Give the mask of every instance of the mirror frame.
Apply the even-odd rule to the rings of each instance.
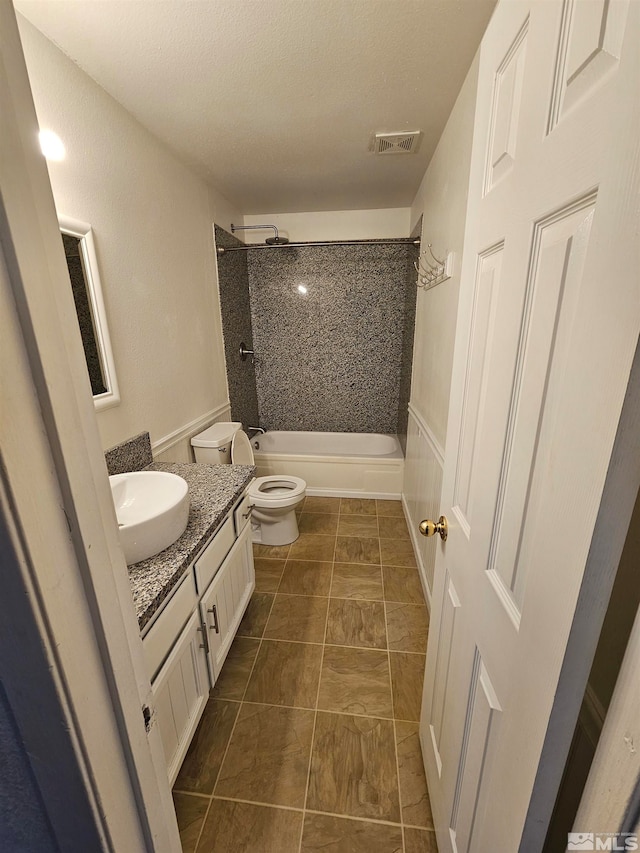
[[[93,396],[95,408],[99,411],[120,404],[120,396],[105,308],[92,229],[90,224],[59,214],[58,219],[61,232],[79,239],[79,249],[83,265],[88,296],[92,313],[97,346],[107,392]]]

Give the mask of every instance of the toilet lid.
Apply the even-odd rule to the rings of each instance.
[[[231,448],[231,459],[234,464],[247,465],[254,465],[254,457],[252,448],[248,437],[244,431],[238,430],[233,437]]]

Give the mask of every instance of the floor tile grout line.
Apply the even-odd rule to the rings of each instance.
[[[401,604],[406,606],[426,608],[428,610],[426,603],[422,604],[411,601],[393,599],[358,597],[342,595],[328,595],[313,594],[301,592],[287,593],[276,590],[256,589],[255,592],[262,594],[275,595],[315,598],[330,598],[353,601],[374,602],[380,603],[384,601],[390,604]],[[352,564],[358,566],[368,566],[372,568],[381,568],[374,564]],[[410,567],[393,567],[389,566],[389,568],[412,568]]]
[[[208,805],[206,810],[204,816],[197,838],[196,843],[194,847],[194,853],[197,853],[198,849],[208,817],[212,804],[213,800],[213,796],[210,796]]]
[[[334,812],[325,811],[314,809],[307,809],[306,812],[314,815],[327,816],[340,819],[351,820],[363,823],[370,823],[383,826],[389,826],[400,829],[402,825],[400,822],[389,821],[379,818],[364,817],[357,815]],[[419,827],[410,827],[414,829]]]
[[[202,797],[206,799],[238,803],[240,803],[279,810],[284,810],[305,815],[309,814],[323,816],[327,816],[335,818],[354,821],[362,823],[371,823],[376,825],[389,826],[399,829],[404,826],[407,828],[427,832],[435,833],[435,829],[427,827],[411,824],[402,824],[401,822],[389,821],[378,818],[365,817],[348,813],[344,813],[324,811],[317,809],[304,809],[300,807],[290,806],[278,803],[271,803],[263,801],[217,795],[213,795],[210,797]]]
[[[205,799],[210,800],[212,795],[205,794],[198,792],[179,789],[174,787],[172,790],[172,794],[177,794],[187,796],[191,796],[196,797],[201,799]]]
[[[395,717],[395,703],[393,685],[391,662],[391,652],[387,648],[388,656],[390,687],[392,708],[394,749],[396,765],[396,774],[398,790],[398,797],[399,813],[401,825],[403,852],[405,851],[405,841],[403,823],[402,799],[397,741],[397,737]],[[386,602],[384,603],[385,615],[385,627],[387,627],[387,621]]]
[[[357,567],[368,566],[410,569],[418,570],[417,565],[405,565],[379,561],[380,562],[359,562],[340,559],[334,561],[344,565],[352,565]],[[254,558],[275,561],[284,559],[286,564],[291,560],[299,562],[322,562],[327,563],[331,560],[323,560],[316,557],[295,557],[277,558],[257,557],[254,553]],[[411,540],[384,540],[387,541],[402,541],[411,542]],[[359,537],[362,538],[375,538],[380,540],[382,537]],[[357,537],[342,537],[345,538],[359,538]],[[320,534],[311,534],[314,535],[322,535]]]
[[[279,577],[277,586],[274,595],[277,595],[280,587],[282,583],[282,580],[284,576],[284,572],[286,567],[286,558],[283,563],[282,569],[280,573],[280,577]],[[255,572],[255,566],[254,568],[254,574]],[[265,629],[266,627],[266,622],[265,624]],[[275,597],[274,600],[275,602]]]
[[[307,803],[309,792],[311,769],[311,763],[313,752],[313,748],[315,737],[319,698],[322,679],[322,669],[325,650],[327,645],[326,640],[328,626],[329,610],[328,606],[325,622],[324,640],[322,644],[323,648],[316,700],[314,712],[314,723],[312,733],[306,789],[300,840],[300,849],[301,849],[304,827],[305,816],[307,809]],[[265,625],[260,637],[255,639],[259,639],[259,646],[245,688],[240,704],[244,703],[249,683],[253,674],[261,648],[265,640],[270,640],[276,642],[304,642],[300,641],[280,640],[276,638],[265,638],[266,626],[273,610],[276,594],[286,595],[295,595],[295,593],[288,594],[278,592],[282,582],[288,561],[300,558],[291,558],[289,552],[284,561],[284,565],[278,582],[278,586],[275,593],[272,593],[273,597]],[[391,660],[390,655],[394,650],[389,649],[387,644],[387,649],[373,649],[369,647],[345,646],[343,648],[349,648],[380,651],[386,651],[389,668],[392,708],[392,718],[394,738],[394,747],[396,758],[396,770],[398,782],[398,790],[400,814],[400,823],[403,839],[403,851],[404,849],[404,830],[402,827],[402,810],[400,789],[399,766],[399,759],[398,757],[395,718],[395,706],[393,700],[393,688],[391,680]],[[337,533],[334,540],[334,550],[333,559],[331,565],[331,578],[328,596],[313,596],[324,598],[343,598],[339,596],[332,596],[334,574],[336,562],[345,562],[343,561],[336,561],[337,539]],[[230,735],[220,768],[218,773],[218,777],[228,751],[230,743],[234,733],[238,717],[240,713],[240,709],[238,709],[233,729]],[[382,604],[383,602],[384,615],[385,633],[388,637],[387,604],[383,594]],[[378,565],[382,566],[382,555],[380,550],[380,562],[377,564],[362,564],[356,563],[355,566],[366,565]],[[336,815],[336,817],[359,819],[354,816],[344,815]],[[334,711],[328,711],[327,713],[339,714],[344,712]],[[215,797],[215,785],[211,800]],[[253,703],[247,702],[247,704],[268,704],[266,703]],[[345,597],[345,600],[359,600]],[[396,602],[398,603],[411,604],[411,602]],[[379,543],[380,537],[367,537],[370,538],[377,538]],[[383,589],[384,591],[384,579],[382,576]],[[355,715],[365,717],[371,715]],[[309,810],[311,812],[316,814],[315,810]],[[328,814],[321,812],[316,812],[319,814]],[[311,645],[319,645],[316,642]],[[379,599],[372,599],[373,602]],[[340,645],[338,644],[328,644],[331,645]],[[198,842],[201,840],[199,835]],[[372,719],[378,719],[376,716]]]
[[[232,729],[230,733],[222,759],[216,777],[212,791],[212,799],[213,799],[223,765],[226,759],[233,736],[235,732],[242,707],[248,688],[252,676],[257,662],[262,645],[263,637],[261,637],[260,641],[242,696]],[[267,622],[273,606],[274,597],[267,618]],[[265,621],[265,630],[266,628],[266,623]],[[197,843],[196,848],[197,851]]]
[[[325,620],[325,625],[320,663],[318,682],[314,712],[314,719],[311,738],[309,759],[304,801],[302,822],[299,845],[299,853],[302,853],[302,847],[307,800],[308,800],[311,775],[312,762],[318,712],[318,707],[324,659],[324,655],[326,646],[326,637],[328,625],[329,613],[329,607],[328,605]],[[333,581],[333,567],[335,563],[335,552],[337,544],[337,537],[334,546],[334,552],[332,564],[329,592],[331,592]]]
[[[362,823],[369,823],[377,825],[413,829],[424,832],[436,833],[434,828],[413,824],[390,821],[379,818],[365,817],[348,813],[333,812],[292,806],[283,804],[221,795],[206,795],[185,791],[176,790],[172,792],[185,796],[191,796],[206,800],[214,800],[253,805],[272,809],[288,811],[301,814],[305,813],[321,816],[327,816],[339,819],[350,820]]]
[[[243,635],[237,634],[243,639],[252,639],[260,641],[287,643],[293,643],[301,645],[309,645],[320,646],[327,645],[339,648],[354,649],[365,651],[373,651],[384,652],[388,651],[392,654],[407,654],[411,655],[424,656],[427,652],[420,652],[408,651],[401,649],[390,649],[386,647],[383,648],[371,646],[356,646],[337,643],[332,642],[328,643],[315,641],[287,639],[263,636],[261,637],[254,637],[247,635]],[[385,604],[394,602],[375,602]],[[216,696],[220,699],[226,697]],[[341,600],[353,600],[351,599],[338,599]]]
[[[175,791],[188,796],[197,796],[210,800],[202,822],[195,849],[199,846],[207,819],[214,799],[242,802],[274,808],[280,808],[292,811],[301,811],[296,808],[276,804],[262,803],[228,797],[216,796],[215,791],[223,765],[228,753],[231,741],[235,732],[242,705],[246,700],[246,694],[257,663],[261,648],[265,639],[277,642],[298,642],[303,643],[303,641],[291,641],[265,637],[266,627],[272,613],[276,595],[281,594],[285,596],[296,594],[278,593],[284,574],[288,560],[301,558],[291,558],[289,549],[278,581],[278,585],[274,593],[270,593],[273,597],[261,636],[250,638],[259,640],[259,644],[242,696],[241,700],[224,699],[224,697],[215,697],[220,701],[234,702],[239,705],[234,722],[216,778],[211,796],[195,792]],[[314,743],[323,665],[329,614],[329,606],[327,608],[321,664],[316,697],[315,709],[299,709],[303,710],[314,710],[314,723],[312,733],[304,806],[302,810],[302,821],[300,843],[301,850],[305,816],[307,811],[307,804],[311,771],[311,762]],[[404,829],[400,788],[399,761],[397,746],[396,725],[395,714],[395,704],[393,698],[393,686],[391,680],[391,661],[390,654],[395,651],[403,651],[388,649],[377,649],[370,647],[348,646],[341,646],[337,644],[328,644],[344,648],[349,648],[379,651],[387,651],[391,686],[392,718],[394,737],[394,746],[396,757],[396,769],[398,781],[398,788],[400,815],[400,824],[403,840],[403,852],[405,848]],[[344,561],[336,561],[337,539],[337,532],[334,539],[334,551],[331,566],[331,576],[329,596],[312,596],[341,599],[343,597],[332,595],[334,571],[336,562],[344,563]],[[395,823],[365,818],[352,815],[342,815],[335,813],[335,817],[339,818],[356,820],[364,822],[384,824],[399,826]],[[387,606],[387,601],[383,598],[385,633],[388,637]],[[380,549],[380,562],[376,564],[355,563],[356,566],[367,565],[382,565],[382,554]],[[332,813],[313,810],[308,810],[311,814],[332,814]],[[389,719],[367,715],[352,715],[360,717],[368,717],[372,719]],[[376,503],[375,508],[375,515],[379,534],[379,525],[377,507]],[[326,713],[338,715],[345,713],[340,711],[326,711]],[[338,515],[342,514],[342,501],[340,502]],[[251,705],[258,704],[264,704],[268,705],[271,703],[260,703],[246,702]],[[345,600],[370,600],[368,599],[352,599],[345,596]],[[363,538],[377,538],[380,548],[380,536]],[[413,602],[388,602],[395,603],[413,604]],[[355,515],[359,513],[343,513],[347,515]],[[410,654],[421,654],[416,652],[404,652]],[[348,538],[350,534],[339,534]],[[274,707],[295,707],[275,705]],[[384,591],[384,578],[382,578],[383,587]],[[369,601],[379,601],[377,598]],[[312,645],[321,645],[316,643]]]
[[[303,809],[299,807],[285,805],[277,803],[273,803],[257,800],[252,800],[227,796],[216,795],[212,795],[211,799],[215,800],[246,804],[275,809],[279,809],[302,814]]]
[[[350,716],[363,719],[391,721],[414,724],[420,722],[416,720],[401,719],[392,717],[384,717],[377,714],[362,714],[350,711],[317,708],[323,713],[341,716]],[[316,710],[312,707],[307,707],[282,704],[276,704],[272,702],[260,702],[251,700],[219,699],[219,701],[231,702],[237,704],[244,704],[277,708],[285,708],[289,710],[312,711]]]

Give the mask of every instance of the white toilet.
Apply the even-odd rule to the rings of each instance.
[[[306,489],[305,481],[294,476],[272,475],[254,479],[247,490],[252,506],[252,541],[273,546],[286,545],[296,540],[299,534],[295,510],[305,497]],[[255,465],[254,456],[250,441],[239,422],[224,422],[215,424],[191,439],[197,463],[212,464],[236,464]]]

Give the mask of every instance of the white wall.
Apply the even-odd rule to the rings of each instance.
[[[410,214],[411,228],[423,215],[422,236],[423,251],[432,242],[434,253],[442,258],[449,251],[454,251],[455,263],[452,278],[428,291],[418,290],[405,481],[403,498],[428,597],[432,586],[435,555],[434,542],[417,534],[417,525],[425,517],[438,518],[442,478],[460,278],[460,269],[465,225],[478,70],[477,55],[470,69],[412,206]]]
[[[66,145],[66,159],[48,165],[58,213],[90,223],[93,227],[121,398],[120,405],[97,414],[104,449],[147,429],[153,443],[161,442],[161,448],[184,439],[185,425],[209,420],[228,400],[212,233],[213,219],[223,224],[240,218],[231,205],[197,177],[137,121],[28,22],[19,17],[20,30],[40,126],[55,131]]]
[[[451,279],[428,291],[419,290],[417,303],[414,360],[411,403],[428,425],[441,449],[445,444],[460,276],[460,269],[465,225],[478,67],[477,56],[468,74],[411,209],[412,227],[423,215],[422,238],[423,251],[432,242],[434,252],[441,258],[450,250],[455,254],[454,274]]]
[[[410,236],[410,216],[411,212],[409,208],[392,208],[388,209],[333,211],[294,213],[277,213],[245,216],[243,225],[267,224],[274,224],[279,230],[281,235],[292,241],[313,241],[388,238],[404,238]],[[272,231],[255,231],[236,234],[247,243],[258,243],[273,235]]]

